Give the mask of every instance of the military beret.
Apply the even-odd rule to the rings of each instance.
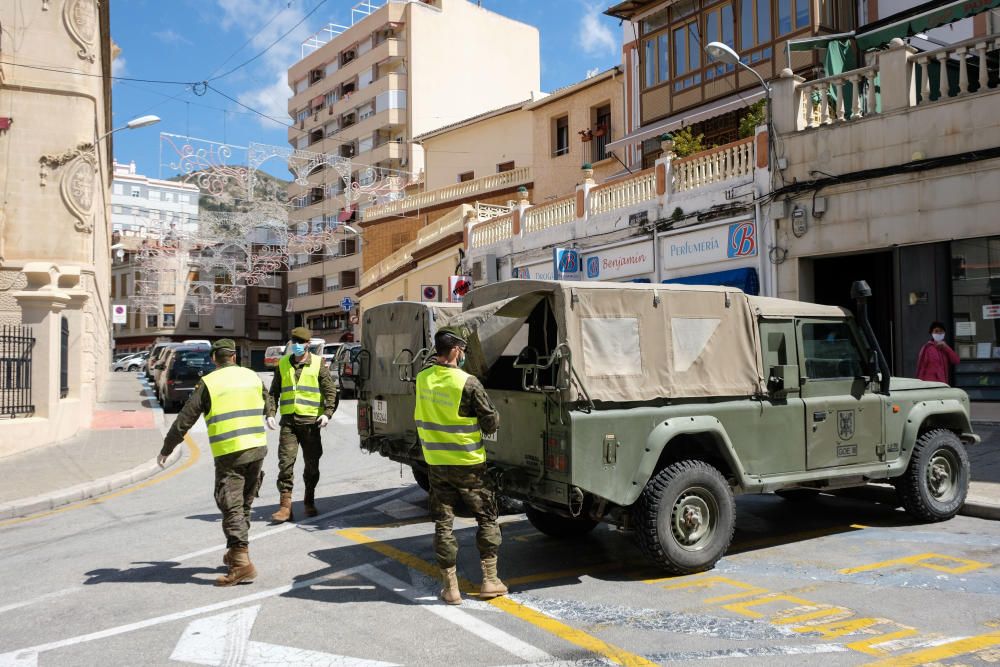
[[[217,340],[213,343],[211,348],[213,351],[218,350],[229,350],[235,352],[236,350],[236,344],[234,340],[226,338]]]
[[[312,338],[312,334],[311,330],[306,327],[300,326],[292,329],[291,334],[292,337],[302,339],[300,340],[308,341]]]

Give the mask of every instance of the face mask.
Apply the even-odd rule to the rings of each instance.
[[[943,342],[945,338],[945,334],[941,333],[934,333],[933,332],[932,337],[935,342]]]
[[[460,356],[460,357],[457,362],[457,367],[460,368],[464,368],[466,361],[466,357],[464,353]]]
[[[302,356],[305,351],[305,345],[300,343],[293,343],[291,348],[293,355],[298,356]]]

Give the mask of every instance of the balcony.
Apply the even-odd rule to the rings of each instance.
[[[364,211],[363,221],[366,222],[390,215],[398,215],[406,211],[449,203],[486,195],[491,192],[516,188],[521,185],[526,185],[532,181],[531,166],[522,166],[509,171],[490,175],[427,192],[412,195],[396,201],[370,207]]]
[[[289,300],[290,304],[289,312],[295,313],[312,311],[324,308],[339,307],[340,302],[346,297],[350,297],[355,300],[358,289],[357,285],[335,291],[324,291],[313,294],[292,296]]]

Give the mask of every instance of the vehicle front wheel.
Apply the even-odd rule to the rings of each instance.
[[[917,519],[930,522],[942,521],[951,518],[961,509],[967,496],[970,478],[970,465],[965,448],[961,441],[952,431],[937,429],[923,434],[918,439],[913,449],[907,470],[896,482],[898,495],[906,511]]]
[[[732,539],[735,525],[735,503],[732,491],[722,474],[714,467],[700,460],[686,460],[669,465],[649,480],[634,508],[637,539],[642,550],[662,567],[675,574],[689,574],[711,569],[725,553]]]
[[[524,512],[529,522],[540,532],[551,537],[561,539],[577,539],[589,534],[596,526],[598,522],[588,518],[571,518],[543,511],[529,505],[525,505]]]

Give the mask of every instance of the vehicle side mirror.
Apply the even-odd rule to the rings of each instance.
[[[801,388],[798,365],[776,365],[769,368],[768,389],[772,394],[785,394],[791,391],[797,391]]]

